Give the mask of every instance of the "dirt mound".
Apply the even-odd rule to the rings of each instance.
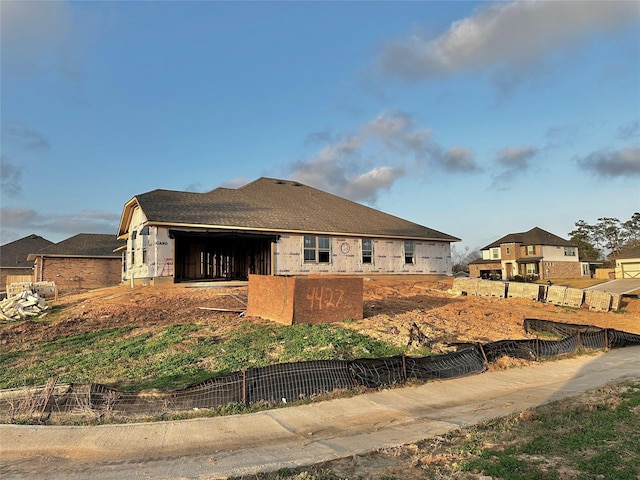
[[[407,346],[411,339],[411,330],[424,336],[436,352],[446,350],[449,344],[460,342],[485,342],[526,337],[523,327],[524,318],[537,318],[570,323],[594,325],[640,334],[640,298],[623,298],[621,312],[594,312],[585,308],[576,309],[523,299],[509,299],[490,297],[458,296],[451,291],[452,279],[447,277],[381,277],[364,279],[364,320],[343,325],[397,345]],[[51,304],[55,307],[50,322],[29,320],[6,326],[0,330],[0,344],[10,342],[32,342],[95,330],[129,325],[152,327],[191,322],[217,325],[218,333],[221,325],[230,331],[243,321],[238,312],[247,305],[247,286],[208,285],[198,286],[173,285],[166,287],[141,286],[133,288],[123,285],[63,296]],[[268,322],[258,318],[249,318],[258,324]]]

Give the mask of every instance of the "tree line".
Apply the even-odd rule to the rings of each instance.
[[[614,258],[621,253],[623,249],[640,246],[640,212],[635,212],[629,220],[623,221],[616,218],[606,217],[599,218],[595,224],[590,224],[583,220],[579,220],[574,224],[576,228],[568,233],[571,242],[577,245],[581,258],[592,260],[603,260],[607,258]]]

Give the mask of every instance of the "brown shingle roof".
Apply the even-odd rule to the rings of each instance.
[[[33,268],[33,261],[28,261],[27,258],[30,253],[38,251],[48,246],[53,245],[53,242],[34,234],[28,236],[0,246],[0,268]]]
[[[197,193],[161,190],[155,190],[135,197],[146,216],[150,224],[191,225],[214,227],[252,229],[279,232],[300,232],[427,239],[449,241],[460,241],[455,237],[420,225],[299,183],[263,177],[238,189],[218,188],[206,193]]]
[[[509,234],[482,248],[484,250],[491,248],[498,247],[503,244],[514,243],[524,245],[538,245],[561,246],[576,246],[569,241],[537,227],[535,227],[526,232],[516,233]]]
[[[122,245],[122,241],[117,240],[117,236],[110,234],[93,234],[81,233],[36,252],[31,252],[30,257],[39,256],[41,255],[46,256],[93,257],[119,258],[122,256],[114,252],[115,249]]]
[[[640,245],[631,245],[633,246],[628,246],[622,249],[619,254],[614,257],[617,259],[625,259],[640,258]]]

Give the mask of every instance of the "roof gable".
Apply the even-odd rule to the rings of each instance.
[[[321,234],[375,236],[456,241],[460,239],[317,189],[296,182],[263,177],[237,189],[219,188],[206,193],[199,193],[157,190],[138,195],[135,199],[147,218],[149,224],[181,225],[281,232],[304,232]],[[128,227],[121,222],[119,235],[125,234]]]
[[[573,243],[538,227],[535,227],[526,232],[516,233],[509,234],[482,248],[482,250],[498,247],[503,244],[507,244],[512,243],[524,245],[536,245],[559,246],[576,246]]]
[[[53,245],[53,242],[34,234],[28,236],[0,246],[0,267],[5,268],[33,268],[33,262],[27,260],[28,255],[34,251],[38,251],[48,246]]]

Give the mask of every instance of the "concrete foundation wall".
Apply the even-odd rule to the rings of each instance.
[[[303,323],[322,323],[339,321],[347,319],[359,320],[363,318],[363,279],[355,277],[327,277],[323,276],[315,277],[297,277],[249,275],[247,316],[256,316],[289,325]]]

